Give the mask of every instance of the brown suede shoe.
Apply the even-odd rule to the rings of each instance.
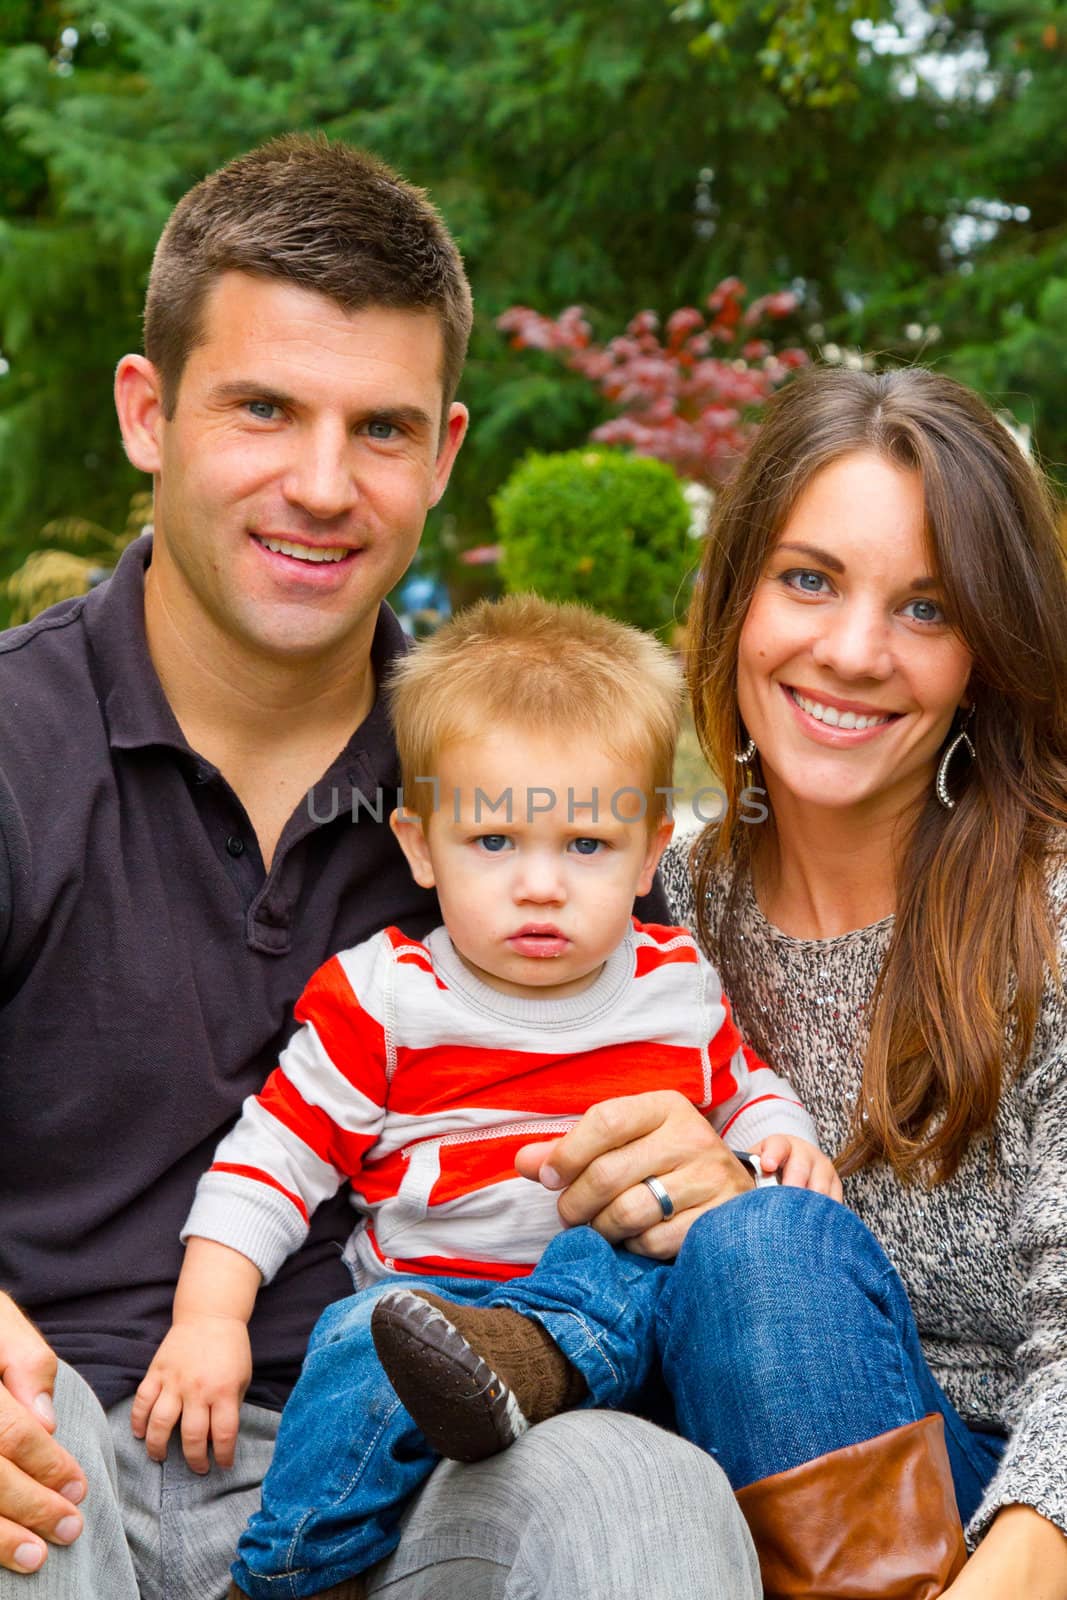
[[[540,1324],[508,1308],[467,1307],[422,1291],[398,1289],[382,1296],[373,1309],[371,1326],[376,1352],[397,1394],[433,1449],[446,1458],[469,1462],[483,1459],[511,1445],[530,1425],[575,1405],[586,1394],[585,1382]]]
[[[871,1439],[836,1451],[743,1488],[736,1494],[758,1552],[766,1600],[935,1600],[963,1568],[966,1551],[945,1444],[943,1418],[935,1413]]]

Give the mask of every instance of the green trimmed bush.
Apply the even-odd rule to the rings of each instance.
[[[533,591],[553,600],[579,601],[646,630],[664,629],[685,611],[678,593],[695,559],[688,535],[690,512],[675,474],[663,462],[607,449],[586,448],[564,453],[530,456],[512,473],[492,502],[502,559],[502,574],[509,593]]]

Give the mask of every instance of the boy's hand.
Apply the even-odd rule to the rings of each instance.
[[[208,1442],[212,1444],[216,1465],[225,1468],[232,1467],[239,1424],[239,1407],[251,1377],[252,1365],[247,1324],[242,1318],[209,1314],[176,1321],[163,1341],[137,1391],[130,1419],[134,1436],[145,1439],[148,1456],[162,1462],[172,1430],[180,1417],[182,1449],[191,1470],[204,1475],[209,1471]]]
[[[835,1168],[829,1158],[811,1143],[795,1136],[773,1135],[753,1146],[753,1152],[759,1156],[763,1171],[767,1174],[780,1171],[782,1184],[804,1188],[826,1195],[839,1202],[843,1200],[842,1184]]]

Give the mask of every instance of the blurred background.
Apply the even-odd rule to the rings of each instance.
[[[150,516],[143,484],[123,460],[109,392],[116,358],[140,345],[139,319],[151,250],[170,209],[192,181],[279,131],[316,129],[370,148],[434,196],[465,254],[478,313],[462,390],[474,424],[443,505],[432,515],[418,565],[396,599],[412,632],[426,631],[453,605],[509,584],[580,597],[670,637],[682,616],[708,502],[750,439],[766,397],[805,362],[933,365],[982,390],[1067,490],[1067,6],[1006,0],[893,0],[239,0],[0,0],[0,626],[95,583]]]

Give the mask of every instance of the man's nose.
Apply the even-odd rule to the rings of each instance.
[[[358,497],[353,465],[352,444],[347,427],[341,423],[325,422],[304,432],[294,439],[294,456],[285,475],[283,491],[290,504],[304,511],[317,521],[331,521],[351,511]]]
[[[888,621],[880,608],[860,600],[826,610],[821,619],[821,628],[811,650],[814,661],[843,680],[873,679],[884,680],[891,675],[893,668]]]

